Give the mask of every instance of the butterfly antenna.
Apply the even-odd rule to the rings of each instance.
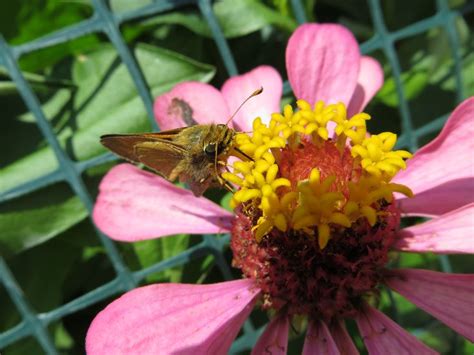
[[[256,90],[249,96],[244,100],[231,116],[226,123],[227,126],[231,120],[232,122],[232,120],[242,107],[247,101],[263,92],[263,87],[260,87],[260,88]]]

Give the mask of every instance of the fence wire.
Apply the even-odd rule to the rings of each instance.
[[[38,99],[19,68],[18,60],[22,55],[65,42],[93,33],[104,33],[116,49],[121,60],[128,70],[145,107],[152,129],[158,130],[153,113],[153,100],[137,61],[126,44],[120,30],[120,25],[126,22],[191,5],[197,8],[207,23],[229,76],[239,74],[236,62],[213,11],[211,0],[158,0],[144,7],[121,13],[112,13],[105,0],[92,0],[94,12],[93,17],[27,43],[11,47],[0,34],[0,66],[4,67],[15,84],[26,106],[36,118],[36,124],[53,151],[58,162],[58,168],[53,172],[0,194],[0,204],[58,182],[66,181],[90,213],[94,203],[83,181],[82,174],[85,170],[115,159],[110,153],[84,161],[74,162],[61,147],[51,125],[46,118]],[[184,264],[195,258],[201,258],[209,255],[213,256],[225,279],[230,279],[231,275],[222,253],[228,242],[228,238],[217,239],[211,236],[204,236],[201,242],[180,254],[159,262],[147,268],[132,272],[126,265],[113,241],[96,229],[97,234],[116,273],[116,277],[111,281],[53,310],[37,314],[26,298],[4,259],[0,255],[0,279],[22,318],[20,323],[0,334],[0,349],[30,336],[35,338],[47,354],[58,354],[47,328],[51,323],[110,297],[134,288],[148,275]],[[474,2],[470,2],[461,9],[450,9],[447,0],[436,0],[436,13],[432,16],[395,31],[389,31],[384,20],[380,0],[367,0],[375,34],[367,41],[361,44],[362,53],[367,54],[381,50],[388,59],[395,81],[396,92],[398,96],[402,132],[398,144],[415,151],[421,138],[440,130],[447,118],[447,114],[433,119],[427,124],[415,129],[402,81],[400,64],[394,42],[424,33],[433,28],[440,28],[446,31],[454,64],[454,75],[456,83],[456,99],[459,103],[465,96],[461,71],[462,64],[459,38],[455,25],[456,18],[474,11]],[[233,344],[232,351],[236,352],[250,348],[262,330],[256,330],[251,322],[247,320],[243,333]],[[305,12],[301,0],[291,0],[291,5],[298,23],[306,22]],[[451,268],[448,257],[442,257],[441,261],[444,271],[449,272]],[[285,82],[284,93],[289,93],[292,88]]]

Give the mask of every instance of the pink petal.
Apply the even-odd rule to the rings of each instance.
[[[267,66],[259,66],[251,71],[242,75],[232,77],[225,82],[221,90],[224,97],[227,103],[231,114],[242,104],[244,100],[256,90],[263,86],[263,92],[259,95],[250,99],[247,103],[245,103],[233,119],[234,124],[242,131],[248,131],[252,129],[252,122],[257,117],[261,117],[263,123],[269,123],[271,113],[280,112],[280,101],[282,94],[283,83],[280,75],[273,67]]]
[[[474,274],[450,274],[425,270],[401,269],[403,270],[391,270],[390,277],[386,279],[387,285],[405,297],[420,308],[429,313],[471,341],[474,341]]]
[[[307,333],[305,339],[304,346],[302,354],[305,355],[319,354],[330,355],[339,355],[340,353],[333,338],[326,325],[322,320],[318,320],[309,323]]]
[[[289,81],[297,98],[305,100],[312,104],[319,100],[329,103],[343,102],[347,106],[356,88],[360,62],[360,54],[358,45],[354,37],[345,27],[335,24],[303,24],[292,35],[289,40],[286,51],[286,64]]]
[[[202,124],[215,122],[218,123],[225,123],[229,117],[229,113],[227,105],[221,93],[215,88],[210,85],[199,82],[185,82],[175,86],[171,91],[157,97],[154,104],[154,111],[156,120],[161,130],[163,131],[181,127],[189,126],[197,123]]]
[[[384,80],[384,75],[382,67],[377,60],[367,56],[361,56],[360,69],[358,74],[357,85],[351,99],[347,110],[348,112],[348,117],[350,117],[357,113],[362,112],[365,107],[368,103],[376,94],[383,84]]]
[[[237,335],[242,324],[250,313],[260,291],[249,279],[240,280],[209,285],[159,284],[142,287],[132,290],[110,304],[95,317],[88,331],[86,339],[86,349],[88,354],[178,354],[223,354],[227,352],[232,342]]]
[[[98,197],[93,212],[93,218],[99,229],[113,239],[124,241],[134,241],[181,233],[221,233],[229,230],[232,218],[232,214],[203,197],[195,197],[190,191],[178,187],[156,175],[139,169],[131,164],[120,164],[109,171],[100,184]]]
[[[437,354],[436,352],[425,345],[414,336],[406,331],[381,312],[370,306],[366,305],[364,309],[356,319],[359,331],[370,355],[376,355],[381,354],[386,355],[415,354],[419,355],[432,354]]]
[[[343,320],[338,320],[331,323],[330,327],[330,331],[337,346],[341,354],[348,355],[358,355],[359,353],[346,329],[345,324]]]
[[[429,252],[442,254],[459,253],[474,253],[474,244],[472,237],[474,234],[474,203],[473,203],[435,218],[427,222],[404,229],[399,232],[399,236],[394,247],[396,249],[411,252]]]
[[[287,316],[277,316],[270,322],[254,347],[252,351],[252,355],[266,354],[270,354],[275,355],[282,354],[282,355],[286,354],[288,342],[288,336],[289,320]]]
[[[409,160],[407,169],[401,172],[395,177],[394,182],[406,185],[412,189],[415,194],[414,198],[400,200],[402,210],[408,213],[422,215],[439,215],[458,208],[474,201],[474,158],[473,154],[474,148],[474,126],[473,122],[474,112],[474,96],[461,103],[451,115],[443,129],[436,139],[418,151],[413,158]]]

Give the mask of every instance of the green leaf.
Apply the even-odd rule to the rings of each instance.
[[[124,64],[121,64],[116,52],[111,45],[104,45],[102,48],[87,55],[81,55],[74,60],[70,69],[72,81],[78,89],[68,93],[62,88],[44,105],[48,118],[53,124],[60,142],[72,158],[79,160],[89,159],[106,152],[99,142],[99,137],[104,134],[149,131],[149,124],[143,103]],[[140,43],[134,50],[135,55],[143,72],[153,97],[169,90],[177,83],[191,80],[208,81],[214,76],[214,67],[200,63],[173,52]],[[58,165],[50,147],[44,147],[0,170],[0,193],[33,179],[54,171]],[[27,114],[21,119],[33,121],[33,115]]]
[[[405,268],[412,268],[429,267],[433,269],[437,268],[438,260],[436,255],[428,253],[423,254],[409,253],[400,253],[400,267]]]
[[[132,244],[132,247],[139,262],[140,269],[143,269],[152,265],[159,261],[172,257],[186,250],[189,244],[189,235],[184,234],[137,242]],[[182,277],[183,266],[167,269],[158,273],[149,275],[146,280],[149,282],[180,282]]]
[[[220,202],[220,205],[224,208],[230,212],[233,212],[234,210],[231,206],[231,202],[233,195],[231,192],[227,192],[222,198]]]
[[[151,0],[136,0],[132,1],[128,0],[111,0],[108,1],[111,11],[119,13],[124,12],[132,11],[151,4],[155,1]],[[92,0],[70,0],[72,1],[92,7]]]
[[[145,6],[153,3],[153,0],[136,0],[132,1],[126,0],[111,0],[110,3],[110,8],[112,11],[120,13],[121,12],[131,11]]]
[[[63,80],[58,80],[52,79],[42,75],[27,72],[23,72],[23,75],[26,80],[32,87],[35,92],[51,92],[58,88],[73,88],[74,86],[71,81]],[[18,94],[17,88],[15,83],[11,81],[5,68],[0,67],[0,95],[7,95]]]
[[[73,196],[69,188],[64,185],[56,185],[34,193],[24,198],[15,200],[8,203],[8,208],[3,204],[0,213],[0,255],[7,256],[28,249],[44,242],[54,237],[80,221],[87,216],[87,211],[82,203],[77,196]]]
[[[81,269],[83,265],[80,260],[82,255],[82,248],[70,243],[71,236],[77,239],[84,239],[85,234],[78,234],[74,235],[64,235],[65,238],[59,238],[19,254],[8,260],[8,264],[21,288],[25,296],[35,312],[47,312],[71,300],[71,295],[66,294],[64,286],[68,281],[71,271],[75,269]],[[9,303],[9,297],[4,290],[0,288],[0,304],[5,305],[0,313],[0,329],[7,329],[18,323],[21,319],[15,307]],[[2,354],[41,354],[42,350],[38,343],[31,336],[6,348]],[[71,341],[63,329],[61,321],[56,321],[48,326],[50,335],[54,335],[56,347],[63,348],[72,346]],[[77,290],[74,297],[78,295]]]
[[[260,1],[250,0],[242,0],[237,2],[230,0],[225,0],[215,3],[214,8],[217,18],[222,27],[225,36],[230,38],[245,35],[259,30],[268,25],[275,25],[284,29],[290,32],[294,30],[297,25],[295,21],[288,17],[283,16],[277,12],[263,5]]]
[[[2,6],[0,13],[4,14],[12,24],[7,31],[7,39],[9,43],[16,45],[25,43],[46,35],[58,30],[74,24],[91,17],[92,13],[92,8],[78,2],[59,0],[32,0],[27,2],[22,1]],[[20,59],[20,64],[22,69],[28,71],[36,71],[48,67],[69,55],[72,53],[80,53],[85,50],[98,46],[101,40],[99,34],[92,34],[68,41],[24,55]]]
[[[62,303],[62,286],[71,268],[81,255],[81,249],[72,247],[60,239],[56,239],[53,243],[48,243],[32,249],[17,256],[8,263],[23,292],[33,308],[39,312],[47,312]],[[3,308],[0,314],[0,323],[3,327],[10,326],[18,321],[18,314],[14,311],[13,307]],[[0,304],[6,304],[7,295],[4,291],[0,292]]]
[[[474,343],[470,342],[466,340],[465,342],[464,340],[464,354],[473,354],[474,352]]]
[[[456,90],[454,76],[452,73],[453,61],[452,53],[449,41],[446,33],[438,28],[434,28],[427,33],[401,42],[399,50],[399,55],[402,66],[408,68],[401,75],[405,96],[408,101],[412,100],[416,98],[430,86],[438,86],[445,90],[455,91]],[[399,106],[399,101],[393,76],[390,76],[385,82],[377,97],[388,106],[395,107]],[[464,59],[462,74],[468,94],[474,92],[472,76],[470,73],[472,61],[471,51],[467,48],[461,47],[459,52]],[[461,43],[465,42],[469,44],[471,36],[466,23],[462,18],[456,18],[456,25],[460,38]],[[431,103],[433,98],[431,95],[430,98]]]
[[[62,323],[61,324],[60,322],[54,330],[54,342],[57,348],[62,349],[69,349],[74,345],[74,341],[71,336],[68,332],[64,327]]]
[[[255,0],[242,0],[238,1],[228,0],[222,0],[214,3],[213,9],[225,37],[232,38],[243,36],[259,30],[269,25],[275,25],[289,32],[293,31],[297,25],[295,21],[289,17],[285,16],[274,10]],[[181,25],[202,36],[211,37],[212,34],[205,20],[198,14],[194,12],[176,12],[155,17],[142,23],[144,26],[153,26],[159,24],[176,24]]]
[[[289,0],[271,0],[271,4],[275,7],[278,12],[288,17],[292,10]]]
[[[404,93],[407,100],[409,100],[415,97],[425,88],[429,81],[428,71],[422,70],[413,69],[408,72],[402,73],[401,78],[402,84],[404,88]],[[389,77],[385,82],[382,88],[379,92],[377,96],[382,101],[387,105],[393,107],[397,107],[399,104],[399,100],[398,95],[396,90],[396,86],[394,77]]]

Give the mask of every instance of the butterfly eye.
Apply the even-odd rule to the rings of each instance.
[[[216,143],[210,143],[204,147],[204,152],[209,155],[214,155],[216,150]]]

